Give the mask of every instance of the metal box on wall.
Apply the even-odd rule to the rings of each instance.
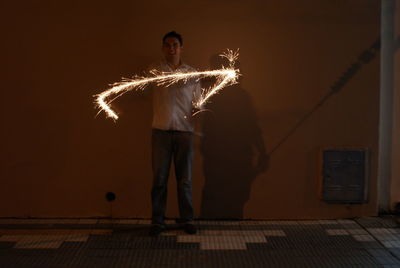
[[[322,177],[321,188],[321,199],[330,203],[366,203],[368,194],[369,156],[368,149],[364,148],[360,149],[346,148],[334,148],[326,149],[326,148],[321,151],[321,173]]]

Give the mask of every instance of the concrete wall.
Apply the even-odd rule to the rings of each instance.
[[[375,215],[377,211],[376,186],[379,96],[379,55],[366,64],[336,93],[321,102],[341,75],[378,38],[380,2],[376,0],[234,1],[121,1],[31,1],[2,3],[4,31],[1,100],[1,168],[0,217],[149,217],[151,177],[150,164],[151,102],[148,97],[135,94],[126,94],[114,103],[121,117],[116,123],[100,114],[97,118],[92,96],[106,89],[108,84],[141,72],[148,64],[160,58],[161,36],[172,29],[184,35],[184,60],[200,69],[207,69],[218,63],[215,56],[227,48],[240,48],[240,68],[243,75],[238,85],[227,88],[207,106],[214,111],[202,116],[204,138],[197,137],[194,170],[194,201],[196,216],[235,218],[330,218]],[[369,203],[361,205],[328,205],[319,199],[318,155],[320,147],[354,146],[370,148],[371,154]],[[177,216],[175,183],[171,178],[168,202],[168,216]],[[118,195],[113,203],[106,202],[105,193],[111,191]],[[269,154],[269,161],[259,157],[264,147]]]
[[[393,131],[392,138],[393,136],[392,167],[392,172],[391,195],[391,205],[392,209],[395,209],[396,204],[400,202],[400,164],[399,166],[400,158],[400,97],[400,0],[396,0],[395,23],[396,48],[394,56],[395,57],[394,84],[394,106]]]

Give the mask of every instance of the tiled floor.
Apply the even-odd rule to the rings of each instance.
[[[196,221],[199,231],[197,235],[187,235],[169,220],[169,229],[158,238],[148,237],[149,220],[131,219],[0,219],[0,268],[17,267],[188,267],[361,267],[400,267],[400,229],[395,219],[391,217],[382,218],[376,217],[367,218],[338,220],[276,221]]]

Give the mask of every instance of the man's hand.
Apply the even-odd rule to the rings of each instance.
[[[193,116],[198,113],[202,111],[201,109],[193,107],[192,110],[192,116]]]

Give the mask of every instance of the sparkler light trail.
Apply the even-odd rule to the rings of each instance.
[[[229,50],[219,55],[229,61],[229,67],[222,66],[217,70],[189,72],[162,72],[155,70],[150,71],[151,77],[145,77],[135,76],[131,79],[122,78],[122,81],[111,84],[111,88],[99,94],[95,95],[95,100],[96,106],[101,110],[98,112],[104,111],[108,117],[117,120],[119,116],[111,109],[110,105],[113,101],[127,92],[133,90],[144,90],[145,87],[151,83],[154,83],[159,86],[165,86],[167,87],[180,81],[186,82],[191,79],[198,81],[203,78],[210,77],[216,77],[216,81],[215,85],[208,89],[202,89],[200,98],[193,102],[194,107],[201,110],[202,106],[208,101],[211,96],[217,93],[222,89],[227,86],[237,83],[237,79],[240,74],[239,69],[235,69],[235,62],[238,58],[239,54],[238,51]]]

